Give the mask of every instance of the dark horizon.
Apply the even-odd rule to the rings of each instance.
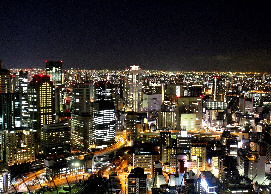
[[[0,18],[1,29],[0,40],[0,56],[6,69],[15,68],[45,68],[45,60],[63,60],[63,69],[77,68],[84,69],[123,69],[128,68],[132,65],[136,65],[145,70],[182,71],[245,71],[270,72],[271,58],[271,16],[268,2],[260,1],[201,1],[197,0],[191,1],[167,1],[163,2],[147,1],[123,1],[119,2],[109,1],[75,1],[71,0],[54,2],[42,0],[38,2],[34,1],[4,1],[0,9],[1,13]]]

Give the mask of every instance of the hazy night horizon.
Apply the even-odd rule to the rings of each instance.
[[[1,29],[0,42],[0,58],[3,62],[5,68],[45,68],[44,60],[63,60],[63,68],[100,69],[125,69],[132,65],[138,65],[143,69],[185,71],[258,71],[269,72],[271,59],[271,35],[269,6],[267,2],[241,1],[167,1],[163,2],[147,1],[123,1],[119,2],[105,1],[74,1],[70,0],[53,2],[49,1],[4,1],[0,9],[1,13],[0,18]]]

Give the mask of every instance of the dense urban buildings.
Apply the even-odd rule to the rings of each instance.
[[[96,70],[62,69],[62,62],[47,61],[45,69],[1,69],[0,118],[0,147],[1,175],[0,188],[4,193],[17,187],[23,190],[34,188],[34,184],[26,187],[16,181],[15,173],[9,169],[29,164],[33,166],[30,173],[36,172],[35,168],[46,169],[43,182],[48,185],[51,179],[57,181],[68,175],[85,181],[81,189],[87,191],[88,185],[100,181],[99,177],[108,177],[107,182],[95,189],[101,192],[106,192],[110,189],[120,193],[252,193],[261,191],[266,194],[271,188],[270,168],[271,164],[271,73],[243,72],[167,72],[152,70],[143,70],[137,65],[125,70]],[[88,180],[83,177],[92,176]]]

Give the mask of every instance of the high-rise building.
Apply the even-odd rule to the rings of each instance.
[[[145,173],[150,175],[153,176],[153,171],[154,163],[159,161],[159,153],[156,151],[148,152],[150,151],[139,151],[133,155],[133,167],[136,168],[138,167],[143,168]]]
[[[21,102],[21,94],[19,93],[0,93],[0,107],[1,105],[0,114],[0,130],[10,130],[15,128],[16,127],[21,127]]]
[[[88,113],[84,113],[79,115],[77,114],[71,114],[71,146],[73,150],[78,151],[86,151],[91,147],[89,146],[93,146],[95,142],[94,138],[94,134],[92,124],[92,116]]]
[[[62,63],[64,62],[60,61],[45,61],[46,65],[46,74],[50,76],[50,80],[52,81],[54,85],[61,85],[63,84],[62,73]]]
[[[177,99],[185,95],[184,92],[185,94],[184,90],[184,86],[180,84],[169,84],[165,85],[165,89],[163,86],[164,99],[165,101],[169,101],[173,103],[174,104],[178,103],[177,102]]]
[[[157,112],[161,109],[162,99],[162,94],[150,94],[152,95],[143,94],[143,100],[142,111],[145,112],[152,112],[157,111]]]
[[[53,84],[50,80],[50,77],[46,75],[34,75],[30,83],[29,81],[28,90],[28,99],[29,107],[30,125],[30,129],[37,130],[38,132],[38,143],[40,140],[40,135],[41,129],[44,124],[51,124],[54,120],[54,104],[53,95],[54,89]]]
[[[194,156],[197,158],[198,168],[199,169],[204,171],[206,168],[206,146],[200,145],[193,145],[191,148],[191,154],[192,158]]]
[[[11,81],[12,77],[9,70],[5,69],[0,69],[0,93],[8,93],[12,92],[12,86]]]
[[[18,92],[21,93],[21,102],[20,100],[21,107],[22,125],[22,127],[27,127],[29,126],[29,122],[28,101],[28,71],[23,71],[22,69],[19,73],[18,80]]]
[[[90,112],[90,108],[91,92],[90,84],[88,83],[80,83],[73,85],[72,92],[71,110],[72,113],[79,114],[83,113]]]
[[[128,194],[147,194],[147,174],[144,174],[144,169],[139,167],[136,168],[131,170],[131,172],[128,176]]]
[[[137,146],[138,142],[138,133],[142,132],[143,130],[143,124],[145,119],[146,121],[147,115],[146,113],[142,113],[128,112],[125,116],[125,127],[130,134],[131,145]]]
[[[199,97],[183,97],[178,99],[178,103],[177,118],[177,130],[183,129],[188,130],[199,130],[202,125],[202,99]]]
[[[222,83],[223,83],[221,79],[222,78],[218,76],[214,76],[213,81],[212,93],[213,97],[213,101],[223,101],[224,99]]]
[[[104,102],[93,103],[93,108],[92,106],[93,114],[93,129],[95,141],[95,145],[99,146],[108,145],[114,143],[115,137],[115,129],[116,123],[115,112],[114,103],[112,102],[108,102],[104,101]]]
[[[114,99],[112,94],[113,90],[113,85],[108,82],[104,82],[100,81],[101,82],[95,82],[93,86],[93,96],[94,102],[92,102],[92,109],[93,125],[92,123],[95,142],[95,145],[98,146],[110,145],[110,144],[114,143],[115,137],[116,121],[115,106]]]
[[[92,86],[92,90],[93,94],[92,99],[93,97],[94,102],[106,101],[113,102],[115,101],[114,90],[114,85],[112,84],[108,81],[96,81],[98,82],[94,82]]]
[[[68,124],[69,123],[55,123],[48,125],[44,124],[41,134],[41,149],[43,153],[47,156],[51,156],[55,154],[57,155],[66,153],[70,153],[70,141],[71,137],[70,128]]]
[[[128,73],[128,77],[125,83],[125,90],[124,88],[125,93],[124,98],[126,98],[126,111],[141,112],[142,96],[142,92],[141,73],[142,75],[141,69],[137,66],[133,65]]]
[[[4,156],[3,158],[6,163],[10,166],[15,164],[19,164],[27,162],[31,162],[35,161],[35,141],[34,137],[35,135],[33,131],[31,130],[26,129],[22,128],[14,128],[16,129],[9,130],[5,130],[4,135],[5,141]]]

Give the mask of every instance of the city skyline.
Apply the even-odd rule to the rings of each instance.
[[[132,65],[137,65],[144,69],[191,71],[256,71],[269,72],[271,59],[270,50],[271,35],[269,6],[267,2],[239,1],[195,1],[190,2],[170,1],[163,2],[143,1],[124,1],[120,2],[102,1],[67,1],[49,2],[45,1],[29,2],[4,1],[1,7],[1,14],[0,18],[2,32],[0,36],[0,43],[1,47],[0,56],[6,69],[15,68],[43,68],[45,60],[63,61],[63,69],[73,68],[90,69],[124,69]]]
[[[258,191],[269,193],[271,186],[271,74],[255,72],[183,72],[142,70],[138,65],[125,70],[83,70],[78,68],[62,70],[62,61],[47,61],[45,69],[1,69],[0,80],[0,104],[1,108],[0,115],[0,192],[13,192],[58,193],[69,191],[73,193],[103,193],[107,192],[135,194],[140,193],[150,194],[165,193],[169,190],[179,193],[254,193]]]

